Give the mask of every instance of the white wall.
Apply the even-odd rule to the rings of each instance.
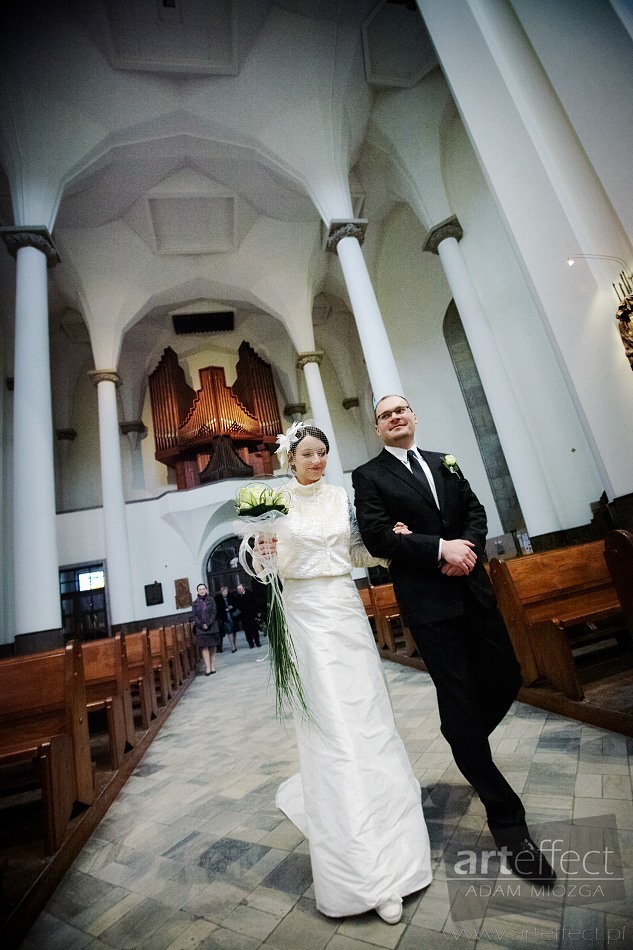
[[[192,592],[201,578],[209,552],[219,540],[234,533],[235,516],[233,504],[236,491],[243,482],[239,480],[230,480],[183,492],[170,492],[161,497],[127,504],[126,509],[135,615],[131,620],[176,613],[174,580],[188,577]],[[57,515],[57,535],[60,565],[67,566],[89,562],[105,560],[105,545],[102,508],[87,509]],[[164,604],[148,607],[145,603],[144,586],[157,581],[163,585]]]
[[[553,5],[551,0],[512,0],[512,4],[538,55],[613,206],[633,242],[633,177],[630,173],[630,141],[633,124],[633,99],[631,95],[631,77],[633,73],[633,43],[608,0],[559,0]],[[617,252],[595,248],[594,252],[608,254]]]

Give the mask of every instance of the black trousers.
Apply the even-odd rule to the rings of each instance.
[[[259,629],[255,619],[249,618],[241,618],[243,628],[248,644],[250,648],[261,646],[259,634]]]
[[[526,831],[525,812],[520,799],[493,762],[488,737],[504,717],[517,694],[520,683],[520,670],[502,618],[496,608],[484,608],[464,586],[464,614],[458,618],[425,624],[417,623],[409,616],[409,626],[421,655],[436,688],[442,733],[450,745],[458,768],[480,796],[486,810],[489,827],[495,837],[511,838]]]

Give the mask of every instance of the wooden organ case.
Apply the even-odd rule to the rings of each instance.
[[[271,449],[281,428],[271,366],[258,356],[254,349],[245,340],[238,349],[237,378],[232,387],[226,385],[224,368],[212,366],[199,370],[201,389],[197,392],[188,385],[176,354],[170,347],[165,350],[157,367],[149,377],[150,397],[156,445],[155,459],[175,469],[178,490],[187,489],[204,483],[228,478],[272,475]]]

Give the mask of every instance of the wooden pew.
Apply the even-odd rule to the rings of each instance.
[[[175,691],[171,677],[169,660],[167,650],[164,627],[149,629],[149,636],[152,660],[152,664],[155,676],[158,681],[161,702],[163,706],[167,706]]]
[[[380,648],[385,647],[393,653],[399,652],[399,647],[396,642],[392,628],[392,621],[396,626],[397,634],[404,642],[405,653],[411,657],[417,652],[416,644],[410,631],[402,619],[400,609],[394,594],[393,583],[368,587],[373,609],[376,627],[378,644]]]
[[[186,640],[185,627],[185,623],[179,623],[175,625],[175,631],[179,652],[181,668],[183,676],[183,680],[188,678],[192,672],[191,658],[188,649]]]
[[[491,578],[498,602],[521,666],[524,683],[530,685],[541,675],[570,698],[582,700],[584,695],[571,648],[613,636],[614,625],[606,625],[610,621],[622,622],[622,609],[604,558],[604,542],[598,541],[503,561],[491,559]]]
[[[196,643],[194,641],[192,625],[191,621],[186,621],[183,625],[186,647],[189,658],[190,668],[194,673],[197,668],[200,658]]]
[[[362,602],[375,639],[379,648],[383,645],[378,642],[378,636],[375,619],[375,614],[370,592],[369,588],[365,587],[366,588],[359,588],[359,593]]]
[[[618,594],[629,630],[633,633],[633,533],[624,529],[618,529],[608,533],[605,539],[605,547],[604,556],[615,588]]]
[[[70,641],[65,649],[18,657],[0,661],[0,766],[33,761],[38,769],[42,790],[46,852],[50,854],[58,850],[63,840],[75,801],[89,806],[94,798],[94,782],[89,739],[81,648],[78,641]]]
[[[158,717],[158,705],[154,672],[152,664],[151,648],[148,631],[144,630],[136,633],[126,633],[125,638],[130,685],[138,691],[143,729],[148,729],[151,719]]]
[[[172,682],[175,691],[184,683],[184,677],[180,655],[180,651],[176,629],[174,625],[164,627],[165,641],[167,654]]]
[[[128,747],[133,748],[136,743],[130,685],[124,637],[118,632],[114,638],[104,638],[85,642],[82,646],[86,687],[87,708],[90,713],[106,711],[111,760],[114,769],[119,768],[123,756]]]

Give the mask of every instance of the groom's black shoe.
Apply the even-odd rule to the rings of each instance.
[[[500,847],[500,852],[505,858],[507,865],[516,876],[522,879],[545,884],[552,884],[556,879],[556,873],[530,836],[526,834],[521,838],[509,843],[496,842]]]

